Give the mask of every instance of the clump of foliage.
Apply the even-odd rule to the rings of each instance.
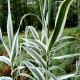
[[[49,33],[50,20],[51,14],[51,4],[52,0],[48,0],[48,3],[47,0],[44,0],[44,3],[43,0],[39,0],[41,16],[41,20],[37,15],[33,14],[27,14],[23,16],[20,22],[19,28],[18,29],[14,37],[13,33],[13,29],[11,16],[10,5],[10,0],[8,0],[8,16],[7,25],[8,43],[8,48],[4,41],[2,37],[1,28],[0,30],[0,34],[1,40],[8,54],[8,57],[4,56],[0,56],[0,60],[3,61],[11,67],[11,77],[0,77],[0,79],[11,80],[18,80],[18,78],[19,76],[21,80],[21,76],[23,76],[27,77],[31,80],[61,80],[66,79],[70,77],[76,76],[78,72],[79,62],[76,63],[76,71],[74,73],[61,75],[59,74],[58,76],[54,74],[54,71],[52,70],[59,69],[60,71],[64,71],[63,69],[58,66],[56,66],[50,63],[54,60],[68,58],[75,56],[76,56],[80,55],[80,53],[73,54],[60,56],[55,56],[57,50],[58,50],[71,43],[72,42],[68,41],[63,43],[57,44],[60,42],[67,39],[74,38],[74,37],[67,36],[61,37],[65,24],[68,12],[70,6],[73,1],[74,0],[64,0],[59,7],[59,9],[56,18],[55,22],[55,26],[54,30],[50,36]],[[25,30],[25,38],[21,38],[22,41],[19,45],[18,39],[18,35],[20,27],[22,23],[22,22],[26,16],[33,16],[37,17],[37,19],[41,22],[42,28],[42,32],[40,36],[39,37],[38,33],[33,26],[27,26]],[[23,50],[25,50],[29,56],[30,57],[23,61],[22,62],[21,57],[23,54]],[[28,36],[30,31],[31,32],[33,37],[34,38],[29,38]],[[29,73],[24,71],[25,67],[27,67]],[[46,14],[46,7],[48,5],[48,11]],[[19,59],[19,64],[18,62]]]

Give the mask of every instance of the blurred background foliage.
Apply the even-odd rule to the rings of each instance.
[[[11,10],[13,23],[14,27],[14,31],[16,31],[18,29],[20,20],[23,15],[28,13],[32,13],[36,14],[40,17],[39,3],[38,0],[11,0]],[[72,5],[69,11],[68,18],[67,17],[66,27],[70,28],[71,27],[77,27],[75,26],[80,25],[80,0],[75,0]],[[0,26],[3,32],[6,32],[7,15],[8,15],[7,12],[8,14],[7,10],[8,12],[7,7],[8,9],[7,4],[7,0],[0,0]],[[24,30],[27,24],[28,25],[32,25],[37,29],[41,29],[41,25],[35,17],[29,16],[27,17],[26,17],[24,21],[23,22],[23,23],[21,27],[21,31],[25,31]],[[54,27],[55,19],[58,8],[60,4],[63,0],[53,0],[53,3],[51,4],[53,8],[52,7],[51,16],[51,22],[50,20],[51,31]]]

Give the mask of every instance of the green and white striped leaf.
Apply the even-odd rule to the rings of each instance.
[[[11,73],[11,75],[18,70],[24,69],[26,67],[24,66],[18,66],[18,67],[14,69]]]
[[[11,52],[11,57],[10,57],[12,62],[13,62],[18,53],[18,38],[19,28],[18,31],[17,31],[13,41]]]
[[[28,47],[32,47],[32,44],[29,44],[28,42],[24,42],[20,44],[24,45]]]
[[[32,33],[33,37],[38,40],[39,40],[39,36],[37,32],[33,26],[27,26],[27,28],[29,28]]]
[[[50,52],[53,52],[58,50],[62,48],[71,43],[73,42],[66,42],[64,43],[63,43],[57,46],[58,47],[53,47]]]
[[[51,9],[52,5],[52,0],[48,0],[48,35],[49,33],[50,22],[51,12],[52,7]]]
[[[31,76],[30,75],[25,73],[22,73],[18,75],[23,76],[31,79],[32,80],[37,80],[35,79]]]
[[[60,76],[56,76],[58,77],[57,80],[62,80],[72,77],[76,75],[76,73],[72,73],[74,74],[68,74]]]
[[[10,67],[11,65],[11,60],[8,58],[4,56],[0,56],[0,61],[2,61],[9,65]]]
[[[43,17],[42,21],[43,20],[45,19],[45,15],[46,11],[45,13],[46,9],[46,0],[44,0],[44,5],[43,10],[43,14],[42,19]]]
[[[4,42],[3,40],[2,42],[3,44],[5,49],[6,49],[7,52],[10,58],[11,53],[9,49],[5,43]]]
[[[3,76],[4,77],[0,77],[0,80],[12,80],[12,78]]]
[[[62,59],[71,57],[80,56],[80,53],[74,53],[76,54],[65,55],[61,56],[53,57],[53,59]]]
[[[0,40],[2,41],[3,40],[2,36],[1,27],[0,29]]]
[[[43,27],[42,26],[41,38],[41,42],[43,42],[45,35],[45,33],[44,35],[45,31]]]
[[[30,39],[20,38],[23,40],[30,43],[31,44],[36,45],[41,48],[45,53],[46,51],[46,47],[40,40],[36,40]]]
[[[10,58],[10,51],[7,46],[4,42],[2,36],[1,27],[0,29],[0,40],[2,41],[3,45],[7,52]]]
[[[69,36],[65,36],[59,39],[58,39],[57,43],[58,42],[62,40],[73,39],[76,37]]]
[[[25,29],[25,38],[28,38],[29,34],[28,35],[29,30],[28,25]]]
[[[31,57],[33,58],[40,64],[45,68],[46,68],[46,62],[44,60],[38,53],[31,49],[27,47],[24,47],[22,46],[24,50],[26,50]]]
[[[49,71],[51,71],[55,69],[58,69],[64,72],[66,71],[62,70],[64,69],[58,66],[53,66],[49,68]]]
[[[55,26],[54,32],[52,33],[53,35],[50,42],[49,47],[49,51],[50,51],[55,42],[61,37],[65,24],[67,16],[69,9],[70,6],[73,0],[64,0],[60,6],[59,7],[58,12],[56,17]]]
[[[10,0],[8,0],[8,13],[7,26],[7,31],[9,44],[10,49],[11,49],[13,40],[13,30],[12,21],[10,8]]]
[[[42,72],[31,63],[27,61],[22,62],[28,67],[35,77],[39,80],[45,80],[45,78]]]
[[[57,77],[49,71],[43,68],[40,67],[37,69],[41,70],[47,74],[53,79],[51,80],[57,80]]]
[[[4,42],[2,36],[1,27],[0,30],[0,38],[7,52],[10,58],[10,51],[7,46]]]
[[[41,18],[43,15],[43,0],[39,0],[40,11],[41,13]]]
[[[33,16],[37,18],[42,25],[42,22],[40,18],[38,18],[40,17],[35,14],[26,14],[21,18],[20,23],[20,27],[24,19],[28,16]]]

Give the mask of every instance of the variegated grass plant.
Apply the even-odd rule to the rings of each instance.
[[[26,16],[31,15],[37,17],[40,22],[41,22],[42,28],[42,35],[41,33],[40,37],[38,33],[33,26],[27,26],[25,30],[25,38],[23,38],[21,39],[25,42],[22,43],[22,47],[33,59],[28,60],[23,62],[23,64],[27,66],[30,70],[32,73],[34,77],[34,80],[36,79],[39,80],[62,80],[67,78],[72,77],[77,74],[79,64],[78,66],[75,67],[77,67],[75,73],[63,75],[61,76],[57,76],[52,73],[53,70],[57,68],[61,70],[63,70],[58,66],[51,65],[51,62],[54,58],[54,60],[59,59],[67,58],[71,57],[78,56],[80,55],[80,53],[79,53],[68,55],[59,56],[55,57],[56,51],[71,43],[70,41],[65,42],[60,44],[56,46],[55,46],[57,43],[70,38],[75,38],[73,37],[67,36],[61,37],[62,33],[63,32],[66,21],[67,16],[70,6],[73,1],[74,0],[64,0],[59,7],[56,18],[55,22],[55,26],[53,31],[51,35],[49,35],[50,17],[51,19],[51,6],[52,0],[48,0],[48,3],[47,0],[44,0],[44,3],[43,0],[39,0],[40,7],[41,17],[40,19],[37,15],[33,14],[28,14],[24,15],[21,21],[23,21],[23,20]],[[27,33],[31,32],[33,36],[33,38],[32,39],[28,37],[29,34]],[[48,10],[47,14],[46,12],[46,6]],[[33,63],[37,64],[37,65],[36,67]]]
[[[8,45],[7,46],[2,37],[2,33],[0,28],[0,38],[3,44],[5,49],[5,48],[8,54],[8,57],[5,56],[0,56],[0,60],[3,61],[11,67],[11,75],[12,77],[10,78],[10,77],[0,77],[0,80],[3,80],[4,79],[4,80],[14,80],[15,77],[18,75],[14,76],[14,70],[16,65],[16,59],[17,59],[19,53],[19,45],[18,45],[18,33],[19,33],[19,29],[17,31],[15,35],[15,36],[13,35],[13,25],[12,25],[11,11],[10,11],[10,0],[8,0],[8,19],[7,19],[7,35],[8,35]],[[20,28],[20,27],[19,27]]]
[[[11,78],[9,77],[0,77],[1,80],[5,79],[6,80],[17,80],[18,75],[22,75],[23,76],[31,78],[29,79],[32,80],[61,80],[66,79],[70,77],[76,76],[76,75],[78,71],[79,63],[78,61],[76,65],[76,69],[75,73],[63,75],[61,76],[57,76],[52,73],[52,69],[53,70],[57,68],[63,71],[63,69],[58,66],[51,65],[51,61],[54,59],[61,59],[76,56],[80,55],[80,53],[79,53],[68,55],[59,56],[55,57],[54,54],[56,54],[56,51],[71,43],[72,42],[65,42],[61,44],[57,45],[57,48],[55,45],[59,42],[63,40],[69,39],[74,37],[67,36],[61,37],[65,24],[67,16],[70,6],[73,1],[74,0],[64,0],[59,7],[55,22],[55,26],[53,31],[51,35],[49,35],[49,30],[51,14],[51,4],[52,0],[44,0],[44,3],[43,0],[39,0],[41,14],[41,18],[34,14],[27,14],[23,16],[20,22],[20,25],[21,25],[24,18],[29,15],[37,17],[37,19],[41,22],[42,26],[42,35],[41,33],[40,37],[38,33],[33,26],[27,26],[25,30],[25,38],[21,38],[23,41],[19,48],[18,42],[18,38],[19,28],[17,32],[14,37],[13,34],[13,29],[11,17],[10,6],[10,0],[8,0],[8,14],[7,27],[8,39],[8,43],[9,41],[8,48],[4,41],[2,37],[1,28],[0,31],[0,36],[3,44],[7,52],[9,57],[1,56],[0,55],[0,60],[3,61],[10,66],[11,66]],[[20,61],[20,63],[21,64],[17,65],[16,64],[16,59],[17,61],[18,56],[21,56],[23,52],[22,51],[23,48],[31,57],[31,58],[24,61]],[[31,71],[32,75],[30,75],[27,73],[22,72],[21,69],[23,69],[26,65],[30,71]],[[31,32],[33,36],[33,38],[29,38],[28,35],[29,32]],[[48,8],[48,12],[46,14],[46,7]],[[16,75],[13,74],[16,72]],[[16,65],[16,68],[15,69],[15,64]],[[18,27],[20,28],[20,26]]]

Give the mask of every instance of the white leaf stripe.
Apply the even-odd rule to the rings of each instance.
[[[39,63],[45,68],[46,68],[46,63],[42,57],[36,52],[34,50],[27,48],[29,47],[24,47],[22,46],[24,50],[26,50],[28,53],[29,54]]]
[[[0,61],[3,61],[10,66],[11,66],[11,60],[8,58],[4,56],[0,56]]]

